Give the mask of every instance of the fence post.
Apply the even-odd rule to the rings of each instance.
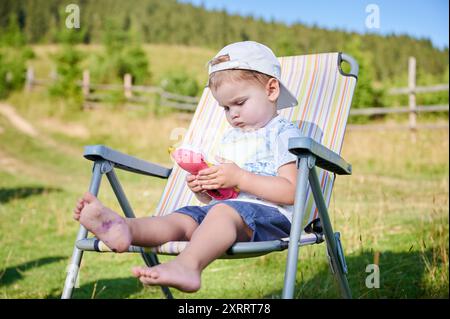
[[[83,70],[82,87],[82,92],[84,99],[87,99],[89,95],[90,91],[90,74],[89,70]]]
[[[50,73],[49,75],[52,82],[56,82],[58,79],[58,74],[56,70],[56,69],[53,68]]]
[[[409,99],[409,126],[412,133],[412,141],[415,142],[416,140],[417,119],[416,96],[416,61],[415,57],[409,57],[408,66],[408,77]]]
[[[13,75],[11,71],[8,71],[5,75],[5,79],[6,83],[10,83],[13,79]]]
[[[124,75],[124,94],[125,98],[129,99],[132,98],[132,78],[131,74],[128,74],[128,73]]]
[[[34,80],[34,72],[32,67],[30,65],[28,68],[27,66],[26,77],[25,89],[28,93],[29,92],[33,89],[32,88]]]

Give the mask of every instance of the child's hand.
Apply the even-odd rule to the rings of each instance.
[[[197,199],[206,204],[208,204],[211,200],[211,196],[210,196],[206,193],[207,191],[206,189],[202,188],[199,184],[197,179],[195,175],[188,175],[186,179],[188,186],[195,195],[196,195]]]
[[[240,168],[239,166],[232,162],[227,161],[225,164],[223,159],[219,165],[215,165],[206,169],[201,170],[198,175],[198,181],[203,189],[209,190],[214,189],[227,188],[239,186],[241,179],[245,174],[246,171]]]
[[[195,175],[191,175],[191,174],[186,177],[186,181],[188,186],[193,193],[197,194],[205,191],[205,189],[201,188],[200,184]]]

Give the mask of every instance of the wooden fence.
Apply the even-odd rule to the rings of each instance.
[[[349,129],[403,129],[408,128],[413,131],[419,128],[437,128],[448,127],[448,123],[443,125],[417,125],[417,113],[428,112],[449,112],[449,105],[416,105],[416,94],[421,93],[429,93],[449,90],[448,84],[442,84],[430,86],[416,86],[416,59],[410,56],[408,66],[408,87],[402,88],[393,88],[388,91],[388,95],[403,95],[407,94],[409,97],[409,106],[393,107],[352,108],[350,112],[350,116],[362,115],[366,116],[396,114],[402,114],[409,113],[409,118],[408,125],[397,126],[375,125],[349,125]],[[77,84],[81,86],[86,107],[95,107],[96,103],[100,102],[108,96],[100,91],[114,91],[118,92],[123,91],[123,96],[126,101],[138,103],[149,103],[153,102],[149,96],[144,94],[151,94],[159,97],[159,105],[163,107],[168,107],[181,110],[194,111],[199,101],[197,97],[185,96],[164,91],[162,88],[154,86],[132,85],[132,76],[126,73],[123,79],[123,84],[93,84],[90,80],[90,74],[88,70],[84,70],[82,80]],[[47,85],[58,79],[55,73],[51,74],[51,79],[35,79],[33,69],[29,68],[26,74],[26,90],[31,90],[34,85]]]
[[[449,105],[429,105],[425,106],[416,104],[416,95],[420,93],[430,93],[449,90],[448,84],[441,84],[430,86],[416,86],[416,60],[414,57],[410,57],[408,63],[408,87],[402,88],[393,88],[386,92],[390,95],[403,95],[407,94],[409,98],[408,106],[396,107],[352,108],[349,115],[364,115],[368,116],[394,114],[402,114],[409,113],[409,118],[408,125],[350,125],[349,128],[354,129],[403,129],[408,128],[412,131],[415,131],[419,128],[425,128],[429,129],[436,128],[448,128],[448,124],[417,124],[417,117],[418,113],[427,112],[449,112]]]
[[[113,92],[118,92],[122,91],[124,99],[128,102],[141,103],[155,103],[155,96],[159,96],[159,105],[163,107],[168,107],[181,110],[194,111],[198,103],[199,99],[195,97],[181,95],[165,91],[160,87],[155,86],[133,85],[131,74],[125,74],[123,80],[123,84],[95,84],[90,82],[90,72],[84,69],[82,79],[76,84],[81,87],[84,100],[84,108],[95,108],[97,104],[106,99],[110,95],[102,92],[106,91]],[[29,67],[26,72],[26,76],[25,91],[31,91],[34,86],[47,86],[57,81],[57,76],[54,72],[48,79],[40,79],[35,77],[33,68]]]

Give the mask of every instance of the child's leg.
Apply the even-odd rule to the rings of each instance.
[[[177,257],[170,262],[149,268],[143,267],[135,267],[133,270],[134,275],[139,278],[144,284],[155,285],[165,285],[174,287],[183,291],[190,292],[196,291],[200,288],[201,280],[201,272],[211,262],[225,253],[228,248],[237,241],[248,241],[251,237],[251,231],[236,211],[228,205],[222,204],[218,204],[210,210],[203,221],[193,233],[189,244]]]
[[[165,216],[161,216],[125,219],[130,228],[132,236],[132,244],[140,246],[157,246],[170,241],[187,241],[191,239],[192,234],[198,226],[198,225],[190,216],[175,212]]]
[[[175,213],[162,217],[150,217],[134,219],[134,218],[129,219],[122,217],[110,209],[106,207],[92,194],[86,193],[78,203],[74,211],[74,218],[100,239],[109,247],[115,251],[120,252],[126,251],[130,244],[146,246],[156,246],[168,241],[177,240],[189,240],[192,233],[198,225],[192,218],[186,215]]]

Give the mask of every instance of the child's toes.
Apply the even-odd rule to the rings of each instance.
[[[141,276],[154,279],[158,277],[159,275],[155,270],[153,267],[141,267]]]
[[[140,280],[142,284],[146,285],[150,285],[154,284],[154,282],[152,278],[147,277],[143,276],[144,277],[140,277]]]
[[[157,279],[159,276],[159,272],[157,270],[150,268],[148,272],[148,275],[147,276],[152,279]]]
[[[81,210],[85,205],[85,202],[83,200],[79,200],[77,203],[77,207]]]
[[[73,213],[76,214],[80,214],[81,212],[81,207],[80,209],[77,205],[73,210]]]
[[[139,267],[133,267],[132,271],[135,276],[138,277],[148,277],[149,275],[149,268],[147,267],[137,266]]]
[[[142,267],[133,267],[132,270],[132,274],[136,277],[140,277],[142,274]]]

